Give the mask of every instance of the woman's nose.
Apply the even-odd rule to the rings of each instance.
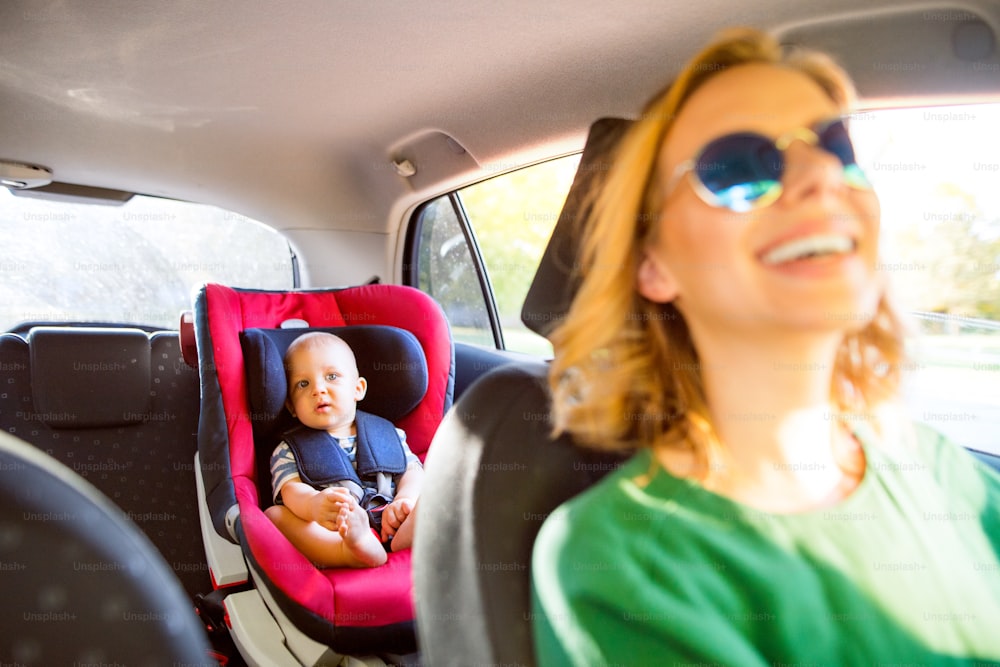
[[[811,145],[803,140],[795,140],[784,151],[783,198],[790,203],[812,196],[837,193],[846,187],[842,163],[838,157],[816,145]]]

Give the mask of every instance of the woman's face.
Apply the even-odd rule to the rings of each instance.
[[[879,208],[875,193],[846,186],[838,157],[802,140],[793,140],[784,153],[785,163],[780,197],[769,206],[739,213],[705,204],[691,187],[692,173],[678,181],[667,195],[638,272],[638,291],[653,302],[675,302],[697,339],[699,330],[721,330],[747,334],[804,331],[830,332],[859,329],[873,317],[883,288],[876,270]],[[776,138],[798,128],[811,127],[840,113],[836,104],[806,75],[785,67],[749,63],[716,75],[696,91],[680,111],[661,151],[658,165],[664,190],[678,165],[694,157],[706,143],[731,132],[750,131]],[[795,248],[807,247],[817,239],[837,237],[842,249],[809,257],[795,252]]]

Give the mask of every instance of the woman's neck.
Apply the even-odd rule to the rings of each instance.
[[[785,337],[782,341],[741,339],[698,341],[702,379],[714,433],[721,445],[722,454],[701,477],[707,489],[759,509],[783,513],[804,511],[835,503],[851,492],[863,474],[863,452],[839,420],[830,390],[839,336]],[[668,454],[664,464],[670,469]]]

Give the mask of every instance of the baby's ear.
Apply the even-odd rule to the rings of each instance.
[[[365,397],[367,390],[367,380],[363,377],[359,377],[356,385],[355,392],[355,401],[361,401]]]
[[[286,409],[291,415],[294,419],[296,416],[292,402],[286,398],[284,405]]]

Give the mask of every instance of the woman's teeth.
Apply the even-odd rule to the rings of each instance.
[[[765,264],[774,265],[787,262],[835,254],[846,254],[851,252],[855,249],[856,243],[851,237],[838,234],[819,234],[794,239],[771,248],[762,256],[762,260]]]

